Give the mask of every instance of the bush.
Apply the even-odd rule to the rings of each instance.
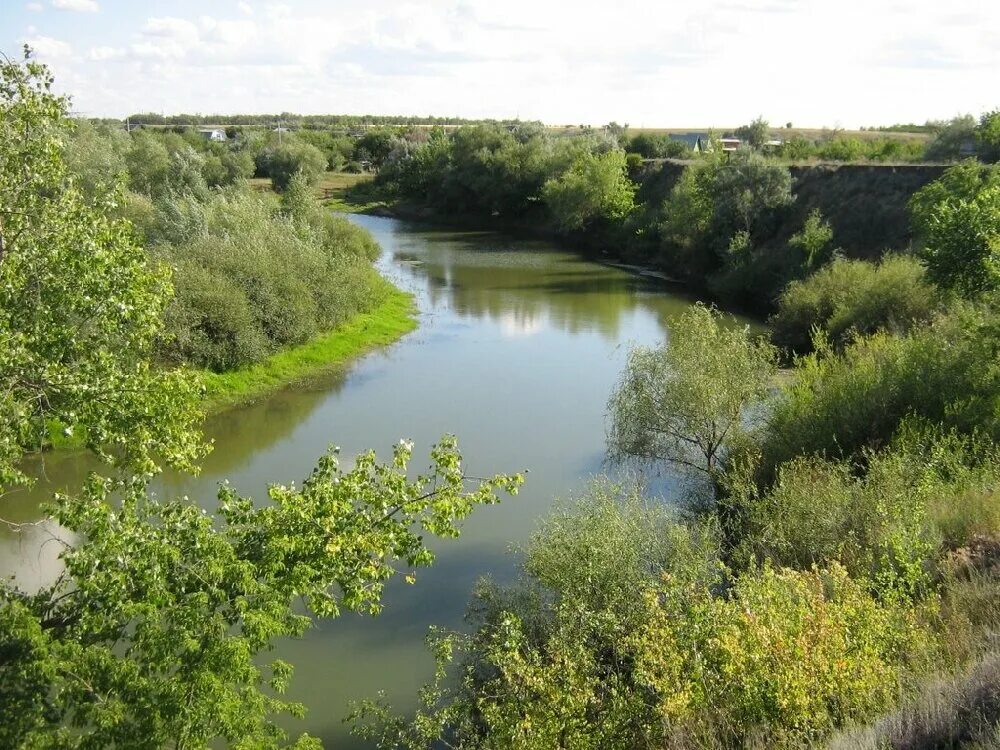
[[[911,257],[890,254],[878,263],[838,258],[806,279],[792,282],[779,297],[777,312],[770,320],[773,341],[777,346],[799,353],[806,353],[812,349],[814,330],[820,329],[838,351],[855,338],[881,331],[903,333],[930,320],[936,305],[936,295],[933,286],[926,280],[923,266]]]
[[[859,139],[842,137],[838,136],[827,142],[821,145],[818,151],[818,156],[822,159],[834,161],[857,161],[863,159],[866,153],[865,145]]]
[[[326,169],[327,159],[321,151],[316,147],[289,137],[283,143],[264,150],[257,159],[257,173],[262,176],[270,177],[275,190],[281,192],[287,188],[295,174],[301,173],[309,184],[314,184]]]
[[[871,591],[880,596],[902,596],[916,601],[930,592],[942,549],[953,550],[1000,532],[1000,509],[990,502],[1000,474],[997,449],[983,439],[962,437],[908,424],[889,450],[865,456],[866,472],[859,477],[856,463],[832,462],[814,456],[794,459],[778,468],[776,482],[761,494],[753,483],[735,482],[723,504],[733,562],[742,568],[766,562],[803,569],[836,561],[844,565],[854,578],[867,581]]]
[[[384,300],[386,284],[368,263],[376,247],[368,234],[343,219],[316,214],[296,217],[281,215],[270,201],[245,189],[233,189],[213,195],[206,204],[193,203],[189,197],[170,201],[160,208],[160,222],[150,231],[155,239],[154,252],[175,266],[175,299],[167,314],[168,337],[161,352],[171,362],[186,362],[218,371],[244,366],[258,361],[282,347],[299,344]],[[170,217],[183,216],[188,210],[198,221],[180,223],[189,228],[179,233]]]
[[[940,676],[922,686],[918,696],[899,710],[880,718],[870,726],[849,731],[834,737],[828,746],[828,750],[936,750],[940,748],[996,748],[999,739],[997,727],[1000,723],[1000,655],[990,654],[963,673],[955,676]]]
[[[913,227],[923,246],[920,252],[927,265],[930,278],[944,288],[953,289],[964,296],[973,297],[1000,287],[1000,169],[981,167],[973,160],[951,168],[938,180],[924,187],[911,198],[910,205]]]
[[[423,705],[414,722],[390,718],[385,707],[369,703],[361,713],[377,725],[367,733],[382,740],[380,747],[427,748],[443,735],[454,748],[574,748],[803,746],[835,728],[870,716],[894,704],[913,655],[923,652],[930,640],[912,612],[900,605],[876,600],[835,562],[826,570],[797,571],[767,567],[729,579],[717,556],[716,536],[710,527],[674,524],[662,507],[646,505],[637,490],[598,484],[591,497],[546,521],[526,552],[523,581],[509,588],[489,587],[475,609],[476,634],[436,644],[440,665],[437,684],[421,692]],[[469,651],[457,688],[446,687],[444,667],[458,644]]]
[[[829,223],[824,220],[819,209],[814,209],[807,218],[801,230],[792,236],[789,240],[789,245],[801,251],[803,258],[803,266],[810,271],[826,263],[833,238],[833,230]]]
[[[926,522],[926,498],[919,492],[921,473],[903,457],[893,454],[873,458],[869,474],[861,480],[852,476],[849,463],[832,463],[813,457],[796,459],[780,467],[774,485],[762,496],[735,494],[725,503],[730,516],[744,516],[745,524],[734,544],[733,559],[743,568],[769,561],[775,565],[804,570],[837,562],[845,566],[850,576],[866,582],[873,595],[918,599],[928,593],[935,541]]]
[[[635,186],[627,178],[625,153],[619,150],[612,150],[602,154],[582,153],[562,175],[547,181],[543,187],[542,196],[557,225],[564,230],[579,230],[596,221],[610,221],[623,219],[633,207]]]
[[[794,382],[776,399],[762,437],[762,478],[774,478],[777,466],[799,455],[818,455],[833,458],[860,458],[865,448],[877,449],[889,444],[905,418],[913,415],[931,423],[951,426],[966,434],[978,430],[994,437],[1000,436],[1000,415],[996,408],[1000,394],[1000,373],[994,365],[1000,353],[997,314],[990,306],[961,306],[929,325],[899,337],[878,333],[848,345],[841,354],[821,351],[801,359]]]

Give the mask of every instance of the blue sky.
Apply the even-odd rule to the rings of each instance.
[[[1000,107],[1000,0],[705,0],[683,3],[672,0],[565,1],[543,0],[364,0],[284,0],[181,0],[144,2],[119,0],[0,0],[0,50],[14,56],[26,41],[53,70],[80,114],[121,116],[136,111],[426,114],[539,119],[551,124],[627,122],[635,126],[707,127],[737,124],[761,115],[773,122],[820,127],[845,127],[939,118]]]

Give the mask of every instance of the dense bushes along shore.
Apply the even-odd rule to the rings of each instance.
[[[316,352],[334,349],[315,346],[315,340],[362,315],[378,310],[382,330],[372,333],[372,343],[386,341],[385,330],[408,330],[409,306],[397,303],[398,293],[372,268],[379,249],[366,231],[320,207],[310,188],[309,150],[298,142],[287,143],[262,152],[282,195],[252,190],[245,178],[254,173],[254,160],[246,146],[212,144],[174,134],[122,133],[81,123],[69,135],[66,161],[76,183],[93,200],[120,178],[129,186],[116,212],[134,227],[153,262],[172,268],[173,297],[165,312],[163,331],[157,342],[157,356],[165,366],[189,365],[219,374],[240,370],[240,378],[210,378],[213,404],[230,403],[261,391],[245,383],[251,371],[273,387],[278,379],[306,375],[306,362],[320,368]],[[274,356],[314,341],[308,353],[300,352],[293,368],[285,358],[276,366]],[[351,348],[335,347],[340,362],[348,349],[363,351],[366,344],[355,330]]]
[[[725,304],[765,314],[775,311],[780,294],[790,282],[804,278],[836,256],[875,259],[888,250],[907,254],[924,241],[925,229],[907,210],[907,200],[945,171],[941,166],[898,171],[880,167],[793,168],[759,150],[702,154],[686,165],[632,166],[617,136],[606,134],[557,139],[538,127],[477,125],[460,128],[450,134],[434,130],[425,143],[399,143],[386,159],[373,184],[357,188],[359,200],[368,201],[374,193],[410,212],[425,212],[443,220],[532,229],[564,238],[570,245],[662,269],[672,277],[709,292]],[[997,170],[973,165],[953,168],[953,172],[977,170],[993,175]],[[799,200],[808,200],[813,208],[801,209]]]

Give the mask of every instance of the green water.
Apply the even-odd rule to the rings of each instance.
[[[227,478],[240,492],[261,495],[267,483],[301,481],[328,444],[340,444],[345,457],[372,446],[385,458],[400,437],[416,441],[416,460],[445,432],[458,435],[470,475],[529,469],[527,486],[518,497],[478,511],[467,523],[461,540],[437,543],[438,563],[418,576],[417,586],[391,584],[386,592],[384,614],[374,619],[351,615],[320,623],[303,640],[279,644],[279,654],[297,666],[290,695],[310,706],[306,720],[286,723],[291,731],[308,731],[325,739],[328,747],[354,747],[341,722],[349,701],[385,690],[391,701],[405,708],[433,665],[422,644],[430,624],[459,628],[472,585],[483,575],[509,580],[517,564],[516,551],[555,500],[581,490],[589,476],[603,471],[604,407],[630,343],[653,344],[667,337],[670,320],[692,303],[660,282],[589,262],[541,242],[510,239],[495,234],[433,230],[391,219],[360,216],[352,219],[371,231],[385,250],[379,267],[402,288],[415,292],[420,312],[418,330],[386,350],[363,358],[345,371],[279,393],[261,403],[212,418],[205,429],[216,445],[199,478],[168,476],[157,482],[157,492],[187,495],[211,506],[217,484]],[[0,526],[0,571],[17,570],[22,585],[30,588],[57,575],[60,530],[40,523],[16,535]],[[4,517],[25,521],[39,519],[38,502],[54,489],[76,487],[94,462],[85,455],[53,454],[33,465],[41,481],[35,489],[5,497]],[[657,488],[669,494],[670,480],[660,477]]]

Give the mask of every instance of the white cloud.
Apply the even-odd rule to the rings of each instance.
[[[708,0],[686,5],[649,0],[578,3],[571,15],[560,0],[371,0],[346,14],[329,1],[233,2],[200,4],[215,16],[180,12],[134,24],[112,22],[76,44],[89,52],[56,79],[89,111],[123,114],[141,109],[172,111],[267,111],[404,113],[537,118],[554,124],[629,121],[633,126],[726,127],[758,116],[802,126],[863,125],[941,117],[997,106],[995,81],[1000,79],[1000,4],[973,0],[911,0],[904,7],[868,0]],[[622,18],[640,19],[620,34]],[[67,4],[93,0],[51,0]]]
[[[28,11],[36,13],[43,11],[43,5],[39,2],[28,2],[25,7]]]
[[[42,35],[31,37],[22,41],[29,46],[40,59],[45,60],[64,60],[72,56],[72,49],[71,45],[63,41],[50,37]]]
[[[96,0],[52,0],[52,6],[57,9],[69,11],[82,12],[98,12],[99,6]]]
[[[91,49],[88,54],[88,59],[94,61],[105,61],[123,57],[126,53],[124,49],[107,46],[99,46]]]

